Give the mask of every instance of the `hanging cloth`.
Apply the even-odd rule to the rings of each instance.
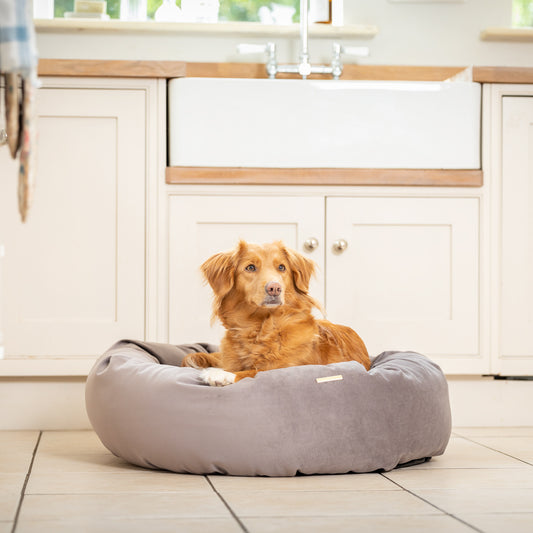
[[[19,157],[18,184],[18,201],[21,220],[25,222],[32,199],[34,186],[36,125],[35,93],[37,85],[37,56],[35,42],[35,32],[32,13],[33,5],[32,0],[0,0],[0,75],[4,75],[5,105],[5,129],[0,139],[5,139],[13,158]],[[7,179],[4,175],[0,179]]]

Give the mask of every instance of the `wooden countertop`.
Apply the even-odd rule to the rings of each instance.
[[[203,63],[176,61],[93,60],[46,59],[40,59],[38,70],[39,76],[113,77],[148,77],[152,78],[201,77],[266,78],[264,63]],[[404,80],[427,81],[442,81],[456,74],[465,68],[464,66],[450,67],[415,66],[357,65],[345,64],[342,79],[349,80],[365,79],[370,80]],[[473,67],[473,81],[484,83],[533,83],[533,68],[527,67]]]
[[[77,77],[111,77],[156,78],[166,78],[183,77],[186,73],[186,63],[181,61],[143,61],[121,60],[87,60],[55,59],[40,59],[38,65],[38,76],[44,76]]]

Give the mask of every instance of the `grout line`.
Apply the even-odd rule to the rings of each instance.
[[[463,438],[463,439],[475,444],[483,447],[490,450],[501,454],[514,459],[523,463],[529,466],[533,466],[533,463],[527,461],[508,453],[502,451],[482,443],[476,441],[471,438],[467,437],[460,437]],[[477,437],[480,438],[486,438],[484,437]]]
[[[12,528],[11,533],[15,533],[18,523],[18,521],[24,498],[26,489],[32,470],[38,447],[40,443],[43,432],[40,431],[32,454],[32,458],[21,490],[21,494],[15,515]]]
[[[426,503],[439,511],[452,518],[460,522],[475,531],[479,533],[485,533],[481,530],[455,515],[448,512],[429,501],[412,491],[404,487],[396,481],[387,477],[385,474],[381,473],[381,475],[399,487],[404,491],[410,494],[420,500]]]
[[[226,507],[232,516],[237,522],[240,527],[244,533],[249,533],[249,531],[227,502],[221,494],[215,487],[207,475],[205,477],[207,481],[215,493]]]

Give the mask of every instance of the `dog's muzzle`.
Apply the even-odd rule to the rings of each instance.
[[[275,307],[283,304],[282,300],[281,295],[283,291],[281,284],[275,281],[269,281],[265,286],[265,291],[266,295],[264,301],[263,299],[262,305],[268,307]]]
[[[282,305],[283,302],[279,296],[273,296],[267,295],[263,301],[261,305],[267,307],[276,307]]]

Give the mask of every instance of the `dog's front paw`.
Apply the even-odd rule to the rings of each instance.
[[[203,370],[200,374],[200,379],[205,383],[211,386],[215,386],[219,387],[229,385],[234,383],[236,377],[234,373],[228,372],[220,368],[211,367]]]

